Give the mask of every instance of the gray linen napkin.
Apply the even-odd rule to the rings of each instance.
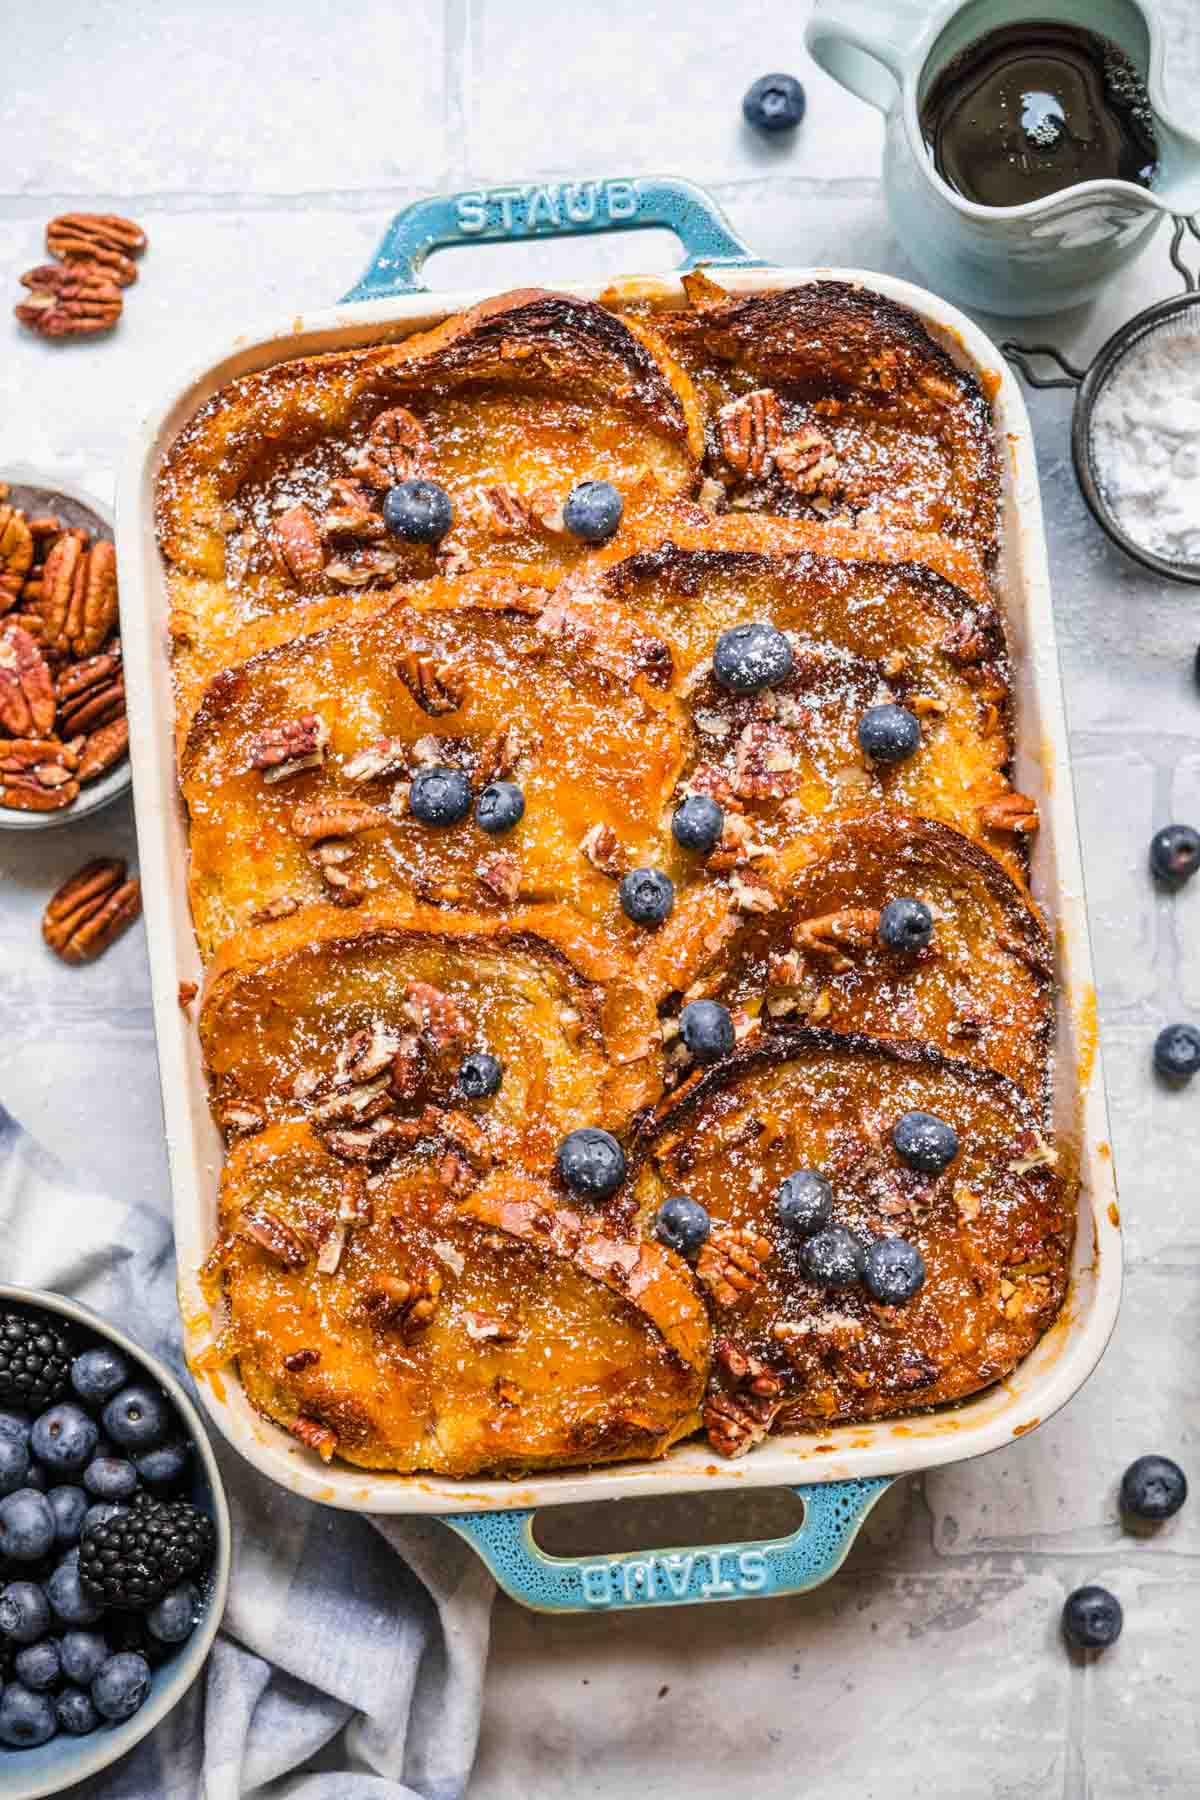
[[[234,1520],[234,1555],[229,1607],[207,1668],[183,1702],[130,1756],[85,1787],[89,1800],[459,1800],[475,1753],[494,1583],[462,1541],[434,1520],[392,1520],[351,1515],[301,1501],[263,1478],[213,1434]],[[172,1237],[165,1214],[81,1187],[0,1107],[0,1279],[77,1296],[118,1323],[189,1383],[180,1352]]]

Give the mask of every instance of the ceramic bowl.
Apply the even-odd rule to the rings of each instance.
[[[113,522],[110,508],[75,485],[45,471],[26,466],[0,467],[0,481],[9,485],[11,501],[32,516],[53,513],[68,525],[85,527],[97,538],[113,540]],[[26,813],[0,806],[0,831],[42,831],[70,826],[103,810],[127,792],[131,784],[130,758],[128,754],[102,777],[84,787],[74,803],[61,811],[48,813]]]
[[[166,1365],[81,1302],[53,1293],[0,1284],[0,1306],[12,1303],[58,1315],[116,1348],[167,1392],[195,1449],[190,1500],[212,1518],[217,1535],[213,1564],[205,1583],[205,1609],[192,1635],[153,1675],[150,1693],[140,1710],[125,1722],[100,1727],[88,1737],[73,1738],[60,1733],[39,1748],[0,1750],[0,1800],[36,1800],[89,1781],[142,1740],[182,1698],[203,1667],[219,1626],[227,1595],[231,1554],[231,1530],[228,1508],[217,1464],[195,1406]]]

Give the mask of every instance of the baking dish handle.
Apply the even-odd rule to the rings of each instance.
[[[888,1477],[799,1486],[792,1490],[803,1501],[804,1517],[796,1531],[783,1538],[591,1557],[563,1557],[546,1554],[534,1541],[532,1509],[444,1516],[444,1521],[475,1549],[509,1597],[534,1610],[559,1613],[613,1612],[624,1608],[670,1606],[800,1593],[822,1584],[839,1569],[869,1512],[891,1483]]]
[[[656,228],[674,231],[686,253],[678,268],[689,270],[701,263],[712,266],[765,266],[737,237],[714,200],[700,188],[680,177],[646,176],[512,185],[463,191],[419,200],[394,216],[364,277],[343,297],[348,302],[382,299],[427,290],[419,275],[428,254],[435,249],[482,242],[518,242],[529,238],[575,236]]]

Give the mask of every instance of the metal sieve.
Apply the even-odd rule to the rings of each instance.
[[[1031,386],[1040,389],[1064,388],[1076,390],[1071,431],[1072,455],[1078,482],[1090,512],[1106,535],[1131,559],[1155,573],[1179,582],[1200,585],[1200,563],[1166,559],[1135,541],[1119,523],[1107,501],[1094,454],[1093,416],[1098,400],[1114,374],[1132,352],[1157,335],[1200,334],[1200,283],[1183,261],[1181,250],[1185,230],[1200,243],[1200,232],[1194,219],[1176,216],[1169,258],[1184,281],[1185,293],[1156,303],[1131,318],[1108,339],[1085,370],[1077,367],[1053,346],[1004,341],[1000,348]],[[1056,376],[1041,375],[1029,364],[1032,357],[1045,357],[1062,372]]]

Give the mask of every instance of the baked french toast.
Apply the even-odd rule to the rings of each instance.
[[[713,997],[749,1024],[820,1024],[833,1031],[910,1039],[1008,1075],[1038,1099],[1044,1094],[1052,1020],[1052,954],[1045,925],[1026,892],[993,857],[946,825],[896,810],[881,810],[858,817],[835,818],[791,843],[756,876],[777,903],[770,911],[739,913],[719,883],[690,887],[651,946],[647,962],[667,1019],[676,1016],[678,1001]],[[887,946],[880,934],[884,910],[899,899],[914,899],[930,909],[934,923],[931,941],[915,950]],[[686,1073],[686,1055],[676,1055],[676,1068]]]
[[[229,1146],[210,1278],[228,1305],[223,1342],[255,1404],[319,1455],[380,1469],[480,1476],[655,1456],[702,1427],[718,1453],[736,1457],[772,1431],[805,1431],[958,1401],[1010,1371],[1057,1313],[1071,1256],[1076,1175],[1047,1133],[1054,985],[1051,940],[1025,885],[1037,804],[1013,786],[1013,670],[995,578],[998,466],[987,395],[911,314],[876,294],[829,280],[743,298],[689,275],[681,305],[518,291],[398,341],[273,364],[207,399],[165,452],[158,487],[194,924],[207,971],[198,1024],[214,1114]]]
[[[336,1452],[365,1467],[465,1475],[656,1455],[697,1427],[709,1365],[710,1322],[688,1270],[652,1239],[632,1237],[570,1207],[545,1183],[506,1174],[486,1179],[463,1199],[441,1181],[436,1148],[413,1143],[372,1176],[329,1151],[308,1123],[291,1120],[235,1146],[221,1182],[219,1241],[210,1272],[221,1272],[233,1315],[231,1343],[249,1396],[326,1460]]]
[[[714,1380],[705,1404],[706,1429],[717,1448],[739,1455],[771,1430],[816,1427],[960,1398],[999,1378],[1030,1349],[1062,1304],[1074,1227],[1073,1191],[1042,1131],[1042,1109],[1014,1084],[995,1072],[945,1058],[930,1046],[802,1028],[769,1032],[659,1104],[642,1124],[643,1164],[635,1187],[643,1217],[652,1218],[664,1195],[682,1190],[707,1207],[713,1228],[694,1265],[710,1297],[716,1334]],[[862,1243],[901,1234],[924,1258],[925,1285],[902,1306],[879,1305],[857,1279],[823,1287],[810,1277],[804,1238],[781,1221],[775,1202],[780,1185],[796,1168],[825,1170],[833,1192],[832,1224]],[[932,1174],[907,1165],[891,1139],[898,1119],[914,1112],[934,1115],[957,1133],[957,1152],[943,1170]]]
[[[473,908],[565,900],[587,915],[612,910],[612,883],[585,851],[597,832],[611,834],[637,864],[661,862],[670,842],[666,808],[687,753],[684,714],[669,692],[671,657],[617,602],[599,600],[564,613],[550,592],[499,579],[463,597],[452,582],[435,582],[411,595],[350,601],[317,632],[261,653],[213,678],[193,719],[179,766],[191,833],[190,889],[193,917],[203,954],[282,899],[301,906],[325,899],[347,906],[399,887],[424,899]],[[438,765],[464,770],[478,792],[497,779],[520,782],[525,813],[512,831],[493,837],[470,817],[450,828],[432,830],[413,817],[407,797],[417,771]]]

